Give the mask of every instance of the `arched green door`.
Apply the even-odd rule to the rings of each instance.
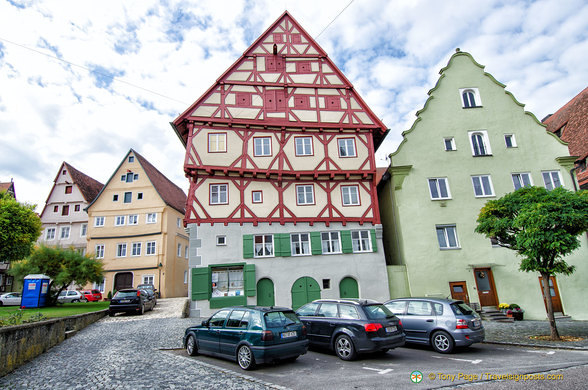
[[[258,280],[257,287],[257,306],[275,306],[274,285],[272,280],[265,278]]]
[[[347,277],[342,279],[339,285],[340,293],[340,298],[359,298],[359,293],[357,281],[351,277]]]
[[[320,288],[318,282],[314,279],[310,277],[301,277],[295,281],[293,285],[291,290],[292,302],[292,308],[295,310],[303,305],[316,299],[321,299]]]

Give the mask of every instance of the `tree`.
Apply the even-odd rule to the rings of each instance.
[[[550,191],[540,187],[524,187],[499,199],[488,201],[482,209],[477,219],[478,225],[475,230],[489,238],[495,238],[500,246],[513,250],[521,257],[520,270],[528,272],[539,272],[542,279],[543,297],[550,297],[549,288],[549,279],[551,275],[560,274],[569,275],[574,272],[575,266],[567,264],[564,258],[580,246],[579,236],[588,230],[588,191],[572,192],[560,187]],[[553,341],[560,339],[556,326],[551,299],[546,299],[548,317]]]
[[[13,197],[3,190],[0,194],[0,261],[5,261],[10,262],[23,259],[30,254],[35,242],[41,234],[42,223],[39,217],[34,211],[36,206],[17,202]]]
[[[74,248],[49,247],[44,245],[40,245],[34,249],[29,257],[20,261],[14,262],[9,273],[18,278],[23,278],[29,274],[44,274],[50,277],[51,281],[49,287],[50,294],[48,298],[48,305],[55,305],[57,302],[57,297],[59,293],[73,283],[80,285],[84,285],[90,282],[101,283],[103,276],[103,269],[102,262],[96,259],[94,255],[82,255]]]

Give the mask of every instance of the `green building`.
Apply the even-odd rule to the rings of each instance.
[[[544,186],[549,189],[559,186],[574,190],[577,184],[573,175],[574,157],[569,157],[567,145],[547,130],[533,114],[525,111],[523,105],[467,53],[457,50],[441,73],[440,77],[411,128],[403,133],[403,140],[396,152],[390,154],[391,164],[379,187],[379,196],[391,297],[424,296],[453,297],[486,307],[497,306],[501,303],[518,303],[525,311],[525,319],[546,319],[546,314],[538,273],[519,272],[520,260],[513,251],[495,245],[482,235],[474,232],[479,212],[487,200],[498,198],[524,185]],[[588,320],[588,302],[585,298],[584,280],[588,267],[588,242],[584,234],[581,247],[565,260],[577,267],[574,275],[553,277],[552,296],[555,311],[579,320]]]

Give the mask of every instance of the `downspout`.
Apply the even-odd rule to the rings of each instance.
[[[569,172],[571,177],[575,192],[578,192],[578,189],[576,183],[574,172],[576,169],[576,167],[573,167]]]

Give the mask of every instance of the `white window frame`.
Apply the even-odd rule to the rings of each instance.
[[[291,256],[307,256],[312,255],[312,251],[310,233],[293,233],[290,235],[291,249]],[[308,240],[303,240],[301,236],[305,235]],[[296,253],[297,249],[301,253]],[[305,244],[308,243],[305,248]]]
[[[140,242],[133,242],[131,245],[131,256],[134,257],[141,256],[142,247],[142,243]]]
[[[132,214],[128,216],[128,225],[138,225],[138,218],[139,218],[138,214]]]
[[[184,284],[187,284],[188,282],[188,271],[184,271]]]
[[[151,256],[156,255],[156,250],[157,246],[156,245],[156,241],[147,241],[146,244],[146,252],[145,252],[147,256]]]
[[[302,184],[295,186],[296,190],[296,203],[298,206],[309,205],[314,205],[315,203],[314,188],[314,184]]]
[[[450,224],[446,225],[436,225],[436,233],[439,246],[440,250],[447,250],[460,249],[460,246],[456,226],[455,224]],[[449,234],[451,230],[452,234],[453,232],[453,237],[455,242],[455,246],[450,246]],[[444,242],[442,243],[440,240],[439,234],[440,230],[443,234],[443,238]]]
[[[464,108],[468,108],[481,107],[483,106],[480,94],[478,88],[469,87],[467,88],[463,88],[459,89],[459,98],[463,109]],[[476,105],[470,106],[466,106],[463,96],[465,92],[472,92],[474,96],[475,104]]]
[[[103,278],[101,282],[102,283],[98,283],[94,282],[93,285],[93,289],[97,289],[98,290],[102,293],[106,292],[105,291],[105,278]]]
[[[263,194],[261,190],[256,190],[252,191],[252,203],[263,203]]]
[[[209,205],[223,205],[229,203],[228,196],[229,196],[228,191],[228,184],[210,184],[209,193],[210,198],[209,199]],[[224,194],[224,199],[222,198]]]
[[[449,185],[447,177],[433,177],[427,179],[427,183],[431,200],[443,200],[452,199]],[[445,188],[446,192],[446,196],[442,196],[442,188],[439,182],[442,182]],[[438,196],[436,198],[433,191],[432,186],[433,185]]]
[[[506,148],[517,148],[517,145],[515,135],[511,133],[507,134],[504,134],[504,136],[505,144]],[[510,147],[508,144],[508,143],[507,139],[510,139],[511,145]]]
[[[184,256],[187,260],[189,257],[189,247],[187,244],[185,247],[184,254]]]
[[[142,275],[142,284],[153,284],[154,286],[154,281],[155,275],[151,274],[147,274],[149,275]]]
[[[468,136],[472,152],[472,156],[477,157],[488,156],[492,156],[492,152],[487,132],[486,130],[476,130],[468,132]],[[479,135],[482,139],[484,151],[486,153],[482,154],[480,153],[476,154],[475,145],[474,146],[473,135]]]
[[[263,157],[272,156],[272,140],[271,142],[272,137],[253,137],[254,155],[256,157]]]
[[[227,133],[220,133],[214,132],[216,133],[208,133],[208,153],[222,153],[227,152]],[[220,139],[223,142],[219,142]]]
[[[103,227],[105,224],[105,217],[103,216],[96,216],[98,217],[94,217],[94,227]]]
[[[253,247],[254,257],[257,258],[274,257],[274,238],[273,234],[260,234],[253,236]],[[259,238],[261,242],[257,242]],[[261,251],[261,254],[257,253]]]
[[[182,220],[181,218],[177,218],[177,227],[180,228],[182,227]]]
[[[216,245],[219,246],[226,246],[227,244],[226,235],[217,235],[216,238]]]
[[[341,187],[342,206],[357,206],[361,205],[361,201],[359,191],[359,185],[345,185]]]
[[[355,230],[351,232],[351,237],[353,252],[355,253],[368,252],[372,252],[371,236],[371,232],[368,230]]]
[[[337,142],[339,157],[344,158],[350,158],[357,157],[357,150],[356,145],[355,138],[351,138],[347,137],[348,138],[337,138]]]
[[[59,240],[66,240],[70,238],[70,233],[71,229],[70,226],[64,226],[60,228]]]
[[[54,227],[50,227],[52,228],[47,228],[45,232],[45,239],[46,241],[50,241],[55,239],[56,232],[56,228]]]
[[[82,223],[80,227],[80,237],[86,237],[87,235],[87,223]]]
[[[456,150],[455,138],[453,137],[446,137],[443,139],[444,149],[446,151],[456,151],[457,149]],[[450,148],[446,147],[448,146],[448,142],[449,142]]]
[[[181,243],[177,243],[177,257],[181,257],[182,253],[182,245]]]
[[[127,243],[118,243],[117,246],[116,253],[116,257],[118,258],[127,257]]]
[[[132,203],[132,192],[128,191],[123,193],[123,202],[124,204],[128,204]]]
[[[473,175],[471,177],[473,189],[475,197],[480,197],[478,198],[487,197],[491,197],[495,196],[492,182],[491,177],[491,175]],[[486,191],[484,187],[484,178],[487,178],[488,185],[489,187],[490,193],[486,193]],[[480,194],[476,193],[476,180],[478,180],[480,190],[482,191]]]
[[[295,155],[298,156],[310,156],[314,155],[313,150],[313,141],[312,137],[295,137]]]
[[[321,232],[321,246],[323,254],[338,254],[342,252],[340,233],[337,231],[334,232]],[[325,237],[326,234],[326,239]]]
[[[519,172],[517,173],[512,173],[511,176],[513,182],[513,186],[516,191],[518,189],[526,186],[524,184],[523,176],[525,176],[528,178],[528,182],[529,182],[528,186],[533,186],[533,181],[530,172]],[[522,185],[517,188],[517,183],[518,180],[518,183]],[[516,178],[517,182],[515,179]]]
[[[152,224],[157,222],[157,213],[147,213],[146,216],[146,223],[148,224]]]
[[[559,187],[563,187],[563,183],[561,174],[559,170],[552,170],[550,171],[543,171],[541,172],[544,185],[547,190],[552,190]],[[559,186],[554,186],[553,181],[554,183],[554,179],[553,177],[554,173],[557,177],[558,182],[559,180]],[[546,180],[546,175],[548,175],[548,180]]]
[[[99,259],[100,259],[104,258],[105,246],[104,244],[97,244],[95,247],[96,258]]]
[[[115,226],[124,226],[126,223],[126,216],[124,215],[118,215],[120,216],[115,216]]]

